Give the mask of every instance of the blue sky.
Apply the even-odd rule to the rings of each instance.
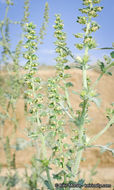
[[[44,40],[44,44],[39,47],[39,60],[41,64],[47,64],[51,65],[55,64],[54,57],[55,59],[56,55],[54,51],[55,48],[53,42],[56,40],[53,36],[54,31],[53,27],[55,19],[55,14],[60,13],[61,17],[64,22],[64,30],[67,34],[67,39],[68,47],[71,49],[75,56],[83,54],[82,53],[82,52],[77,50],[74,46],[75,43],[79,43],[79,40],[72,35],[81,31],[82,26],[76,22],[77,18],[80,14],[81,13],[77,10],[82,7],[82,0],[47,0],[47,1],[49,5],[49,25],[47,31],[47,35],[46,35]],[[99,17],[95,18],[95,19],[101,27],[94,35],[95,38],[98,44],[98,47],[110,47],[114,41],[114,26],[113,22],[114,14],[114,0],[102,0],[100,4],[100,5],[104,7],[103,11],[99,14]],[[37,25],[37,30],[39,31],[43,18],[43,13],[46,0],[31,0],[30,7],[30,21],[31,21]],[[11,7],[9,11],[8,15],[12,20],[17,21],[21,19],[23,15],[23,10],[24,0],[14,0],[14,6]],[[20,30],[19,26],[11,25],[10,28],[12,49],[14,48],[19,39],[20,35]],[[90,50],[91,58],[91,63],[93,63],[98,59],[96,58],[102,57],[105,53],[109,54],[109,51],[92,50],[91,52]],[[0,0],[0,10],[1,12],[0,16],[0,20],[3,19],[5,9],[5,5],[4,0]]]

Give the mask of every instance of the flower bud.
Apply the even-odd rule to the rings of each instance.
[[[75,44],[76,48],[80,50],[84,49],[83,48],[83,44]]]
[[[77,62],[82,63],[82,58],[79,56],[76,57]]]
[[[87,21],[85,16],[82,16],[78,17],[78,18],[77,22],[81,24],[86,24]]]
[[[77,38],[83,38],[83,34],[82,33],[78,33],[73,35]]]

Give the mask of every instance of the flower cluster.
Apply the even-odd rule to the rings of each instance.
[[[37,38],[35,29],[36,27],[37,26],[33,25],[33,23],[27,23],[26,26],[26,32],[27,32],[25,36],[27,39],[27,40],[24,46],[27,50],[24,54],[24,56],[23,54],[24,58],[28,60],[25,66],[25,69],[29,70],[29,74],[32,76],[34,75],[36,70],[37,70],[38,63],[37,59],[38,61],[38,58],[36,54],[35,53],[37,49],[37,44],[35,40]]]
[[[9,5],[13,5],[13,4],[12,0],[6,0],[6,4]]]
[[[94,4],[100,3],[101,0],[83,0],[83,5],[86,5],[87,6],[93,3]]]
[[[64,69],[68,68],[69,69],[68,65],[66,66],[64,65],[68,62],[67,57],[68,54],[65,49],[66,47],[66,34],[62,31],[64,25],[60,17],[60,15],[56,15],[56,19],[54,27],[55,29],[54,35],[57,39],[55,43],[56,47],[56,52],[58,55],[56,58],[56,76],[48,79],[48,95],[49,103],[48,101],[49,115],[49,129],[52,131],[48,134],[50,135],[51,133],[51,140],[50,142],[54,140],[56,142],[52,143],[54,144],[50,143],[52,150],[53,163],[62,168],[64,168],[64,176],[69,177],[71,177],[71,171],[69,172],[67,167],[65,166],[68,165],[69,167],[72,151],[72,149],[70,145],[66,143],[64,143],[64,138],[68,136],[65,132],[65,115],[64,106],[66,106],[65,102],[66,103],[68,99],[68,93],[67,88],[73,85],[71,84],[73,83],[68,83],[64,80],[70,77],[70,75],[66,74],[65,75]],[[58,174],[54,175],[54,179],[55,179],[62,176],[61,170]],[[63,94],[59,92],[61,92],[62,89]],[[65,91],[65,95],[63,95],[64,93]]]
[[[64,130],[63,125],[64,127],[64,113],[59,104],[61,97],[59,93],[58,86],[58,77],[56,77],[48,79],[48,97],[49,101],[48,105],[49,111],[49,123],[48,128],[52,131],[51,134],[52,136],[50,140],[52,140],[52,138],[56,138],[54,144],[50,144],[52,148],[52,149],[54,152],[54,157],[57,152],[57,155],[59,150],[60,151],[60,153],[58,154],[62,154],[62,151],[61,152],[60,150],[60,149],[62,150],[62,147],[63,142],[62,142],[65,136]]]
[[[26,23],[28,23],[29,9],[29,1],[31,0],[25,0],[24,5],[25,5],[24,8],[24,16],[22,20],[22,26],[25,31],[26,25],[25,27]]]
[[[77,38],[83,38],[83,43],[75,44],[76,48],[79,48],[77,49],[81,50],[85,47],[88,47],[90,49],[95,48],[97,45],[94,38],[91,35],[91,33],[97,31],[100,27],[97,23],[91,20],[93,18],[97,17],[98,15],[97,13],[102,11],[103,7],[99,6],[94,6],[94,4],[96,4],[100,2],[100,0],[83,0],[83,5],[86,6],[82,9],[79,9],[79,10],[81,13],[87,15],[85,16],[79,16],[77,22],[83,25],[85,25],[85,27],[83,29],[85,33],[85,36],[83,33],[75,34],[74,36]]]
[[[24,54],[24,58],[27,59],[27,62],[24,68],[25,68],[26,71],[28,71],[25,75],[24,77],[26,85],[27,90],[25,91],[25,95],[27,99],[27,103],[29,103],[30,107],[29,113],[36,113],[38,109],[40,109],[42,106],[41,101],[42,103],[42,94],[38,93],[36,93],[41,87],[40,83],[41,81],[40,77],[36,76],[37,70],[39,64],[38,62],[38,58],[36,54],[35,53],[37,50],[37,43],[36,38],[37,38],[35,30],[36,26],[32,23],[27,23],[26,26],[26,33],[25,38],[26,36],[27,40],[24,46],[27,50]]]
[[[37,39],[40,44],[43,44],[42,40],[44,39],[44,35],[46,34],[46,29],[48,24],[49,16],[49,9],[47,1],[45,5],[44,16],[42,26],[41,26],[38,39]]]
[[[57,39],[55,43],[56,47],[56,53],[58,53],[58,57],[56,59],[57,65],[56,63],[56,68],[58,72],[59,77],[61,78],[63,77],[64,79],[64,70],[65,66],[64,64],[68,62],[67,58],[68,54],[67,53],[64,49],[66,46],[66,36],[65,32],[62,31],[64,26],[64,25],[60,17],[60,15],[56,15],[56,19],[54,27],[55,28],[54,37],[58,38]]]

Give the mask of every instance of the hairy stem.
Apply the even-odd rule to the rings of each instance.
[[[107,130],[114,122],[114,115],[110,121],[109,121],[105,127],[106,128],[102,128],[104,129],[99,132],[99,133],[89,140],[88,145],[92,143],[97,140],[100,136],[104,134]]]
[[[44,135],[42,134],[41,133],[40,137],[42,145],[42,152],[43,156],[42,154],[43,158],[44,159],[45,159],[47,155],[46,152],[45,139]]]
[[[83,120],[83,124],[80,126],[79,133],[79,137],[78,144],[82,144],[83,143],[82,139],[84,130],[85,117],[86,109],[87,102],[85,99],[84,102],[82,110],[81,116]],[[73,169],[73,173],[75,174],[78,174],[78,172],[82,156],[83,150],[84,149],[80,150],[79,150],[76,155],[75,166]],[[83,68],[83,74],[82,72],[83,76],[83,89],[87,89],[87,81],[86,70],[86,66],[84,63]],[[88,48],[86,46],[85,50],[85,54],[86,56],[88,52]]]
[[[111,64],[106,67],[104,72],[101,73],[95,82],[92,86],[94,88],[98,83],[103,76],[110,68],[114,66],[114,62],[111,63]]]
[[[83,120],[83,122],[81,126],[80,125],[79,133],[79,137],[78,144],[82,144],[83,142],[82,138],[83,136],[84,129],[85,119],[86,108],[87,102],[85,99],[84,102],[82,110],[81,117]],[[83,150],[84,149],[82,149],[78,151],[76,155],[75,166],[73,169],[73,173],[74,175],[78,174],[78,172],[82,156]],[[87,89],[87,75],[86,70],[87,72],[87,65],[86,67],[87,63],[85,61],[83,64],[82,70],[83,86],[82,88],[85,89]],[[85,35],[86,37],[88,34],[88,30],[89,32],[91,18],[89,18],[87,25],[87,27]],[[88,56],[88,45],[87,47],[86,45],[85,50],[84,56]]]
[[[50,169],[46,168],[46,172],[48,181],[50,186],[50,190],[54,190],[53,184],[52,184],[50,175],[49,170]]]

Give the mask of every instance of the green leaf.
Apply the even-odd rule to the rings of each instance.
[[[97,107],[100,107],[101,101],[101,99],[99,98],[93,97],[89,99],[97,105]]]
[[[77,49],[82,50],[83,48],[83,44],[75,44],[75,46]]]
[[[61,180],[63,178],[61,176],[57,174],[53,174],[53,178],[57,180]]]
[[[67,173],[63,170],[62,169],[59,173],[55,174],[53,174],[53,178],[59,180],[61,180],[63,176],[64,177],[66,174]]]
[[[66,65],[64,69],[67,70],[71,68],[69,65]]]
[[[75,121],[73,121],[76,125],[78,128],[82,125],[83,125],[83,118],[79,116],[79,117],[76,118]]]
[[[0,184],[5,185],[9,187],[15,187],[15,185],[19,183],[19,178],[16,172],[13,176],[7,176],[9,177],[4,176],[0,176]]]
[[[110,151],[114,157],[114,149],[112,148],[113,149],[109,148],[112,144],[114,144],[114,143],[107,143],[105,146],[101,146],[100,148],[100,152],[103,153],[106,151]]]
[[[114,60],[114,52],[113,50],[110,54],[111,58],[113,58]]]
[[[37,107],[41,109],[42,107],[43,109],[43,104],[38,104]]]
[[[44,183],[49,190],[51,190],[50,184],[49,184],[48,180],[45,180]]]
[[[80,179],[77,183],[83,186],[85,181],[84,179]]]
[[[67,163],[66,167],[67,167],[70,172],[71,170],[71,168]]]
[[[71,74],[65,74],[64,76],[65,80],[66,78],[70,78],[71,76]]]
[[[30,134],[28,134],[28,137],[35,139],[38,138],[39,133],[37,132],[30,132]]]
[[[83,38],[84,34],[83,36],[83,33],[78,33],[73,35],[77,38]]]
[[[106,64],[110,64],[111,62],[111,58],[109,56],[105,55],[104,54],[104,59],[106,63]]]
[[[79,95],[81,94],[73,90],[72,93],[78,95]]]
[[[92,176],[95,176],[98,172],[97,171],[93,171],[92,174]]]
[[[111,72],[107,72],[108,75],[112,76],[112,73]]]
[[[98,62],[97,62],[102,72],[104,72],[105,66],[106,65],[102,62],[98,60]]]
[[[66,87],[73,87],[73,83],[71,82],[67,82],[66,85]]]
[[[0,176],[0,184],[4,185],[6,180],[7,180],[7,177],[5,176]]]

